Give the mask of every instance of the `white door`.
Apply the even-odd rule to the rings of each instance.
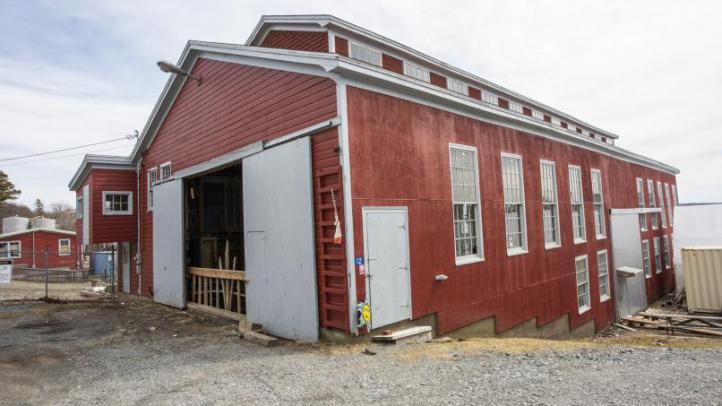
[[[641,232],[639,222],[639,211],[634,209],[612,209],[610,215],[611,238],[612,248],[612,257],[614,268],[615,281],[616,309],[618,319],[635,314],[647,308],[647,299],[644,272],[639,272],[633,276],[627,273],[616,271],[624,266],[638,270],[643,268]]]
[[[186,304],[183,258],[183,207],[182,178],[159,184],[154,187],[153,228],[153,287],[154,301],[178,308],[185,308]]]
[[[371,308],[371,325],[373,329],[411,318],[411,300],[407,209],[403,207],[382,208],[366,207],[363,211],[363,216],[365,243],[365,258],[367,282],[367,298]]]
[[[121,245],[122,264],[123,292],[130,293],[130,242],[123,242]]]
[[[310,151],[310,143],[308,137],[271,148],[243,160],[243,193],[246,271],[248,282],[246,288],[247,321],[261,324],[264,330],[274,335],[294,340],[317,341],[319,333],[318,309],[314,243],[313,205]]]

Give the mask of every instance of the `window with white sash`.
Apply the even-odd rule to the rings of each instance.
[[[665,267],[667,269],[671,268],[671,261],[670,254],[669,239],[667,235],[666,235],[664,236],[663,237],[663,253],[664,257]]]
[[[589,281],[588,255],[583,255],[575,258],[576,275],[576,280],[578,304],[578,313],[581,314],[587,311],[591,308]]]
[[[662,255],[660,247],[660,238],[658,237],[654,237],[653,240],[654,257],[655,265],[655,269],[656,273],[661,273],[663,269],[662,266],[662,261],[661,257]]]
[[[169,161],[160,165],[160,181],[163,182],[170,180],[172,177],[172,163]]]
[[[132,215],[132,192],[109,192],[105,191],[102,193],[103,203],[103,215]]]
[[[509,109],[518,113],[523,113],[523,108],[521,104],[517,102],[513,101],[509,101]]]
[[[600,301],[607,301],[610,297],[609,275],[608,264],[608,256],[606,250],[602,250],[597,252],[597,264],[600,289]]]
[[[71,254],[71,250],[70,239],[59,239],[58,242],[58,255],[61,256],[68,256]]]
[[[83,200],[82,196],[78,196],[76,200],[76,219],[82,219],[83,217]]]
[[[657,181],[657,194],[661,211],[660,213],[662,228],[666,228],[667,226],[666,212],[665,201],[663,193],[662,184],[660,181]]]
[[[405,75],[427,82],[430,82],[430,71],[417,64],[407,61],[403,61],[403,70]]]
[[[505,209],[506,233],[506,239],[507,253],[511,255],[526,252],[527,248],[526,223],[522,159],[521,156],[503,153],[501,157],[502,169],[503,190]]]
[[[453,144],[449,144],[452,193],[456,265],[472,262],[483,260],[483,244],[481,228],[481,222],[479,184],[477,156],[477,151],[475,147]]]
[[[664,189],[666,200],[666,204],[668,219],[670,223],[670,226],[673,226],[673,206],[670,193],[670,189],[669,184],[665,183],[664,185]]]
[[[4,242],[0,242],[0,258],[11,259],[18,259],[22,257],[22,246],[21,241],[8,241]]]
[[[655,197],[654,184],[653,180],[647,180],[648,195],[649,205],[650,208],[656,208],[656,201]],[[650,213],[651,218],[652,228],[654,230],[658,229],[658,213]]]
[[[582,174],[580,166],[569,165],[569,176],[570,194],[572,218],[573,235],[574,243],[581,243],[586,242],[586,234],[584,208],[582,184]]]
[[[372,49],[350,41],[349,48],[349,56],[354,59],[377,66],[381,66],[382,57],[380,52]]]
[[[152,212],[154,202],[153,195],[154,186],[156,185],[158,178],[157,176],[158,174],[157,168],[152,168],[147,171],[147,210]]]
[[[449,78],[447,81],[447,88],[452,91],[465,95],[468,95],[468,85],[462,81],[453,78]]]
[[[554,162],[541,160],[542,208],[542,215],[544,232],[545,248],[551,248],[561,246],[561,241],[559,219],[558,193],[556,169]]]
[[[644,189],[644,182],[642,178],[636,178],[636,185],[638,208],[645,208]],[[641,231],[647,231],[647,222],[645,214],[639,214],[639,218],[640,228]]]
[[[676,185],[673,185],[671,186],[672,190],[672,195],[674,206],[675,206],[679,205],[679,201],[678,199]]]
[[[643,267],[644,273],[646,278],[650,278],[652,276],[650,260],[649,240],[642,240],[642,253]]]
[[[592,191],[593,211],[596,239],[602,239],[606,237],[606,230],[604,210],[602,181],[600,169],[592,169],[591,171]]]
[[[482,89],[481,93],[481,97],[482,101],[495,105],[498,105],[498,95],[495,94],[491,92]]]

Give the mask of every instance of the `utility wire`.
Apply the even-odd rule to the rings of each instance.
[[[127,148],[127,146],[122,146],[118,147],[108,148],[103,149],[93,150],[80,153],[69,154],[60,156],[38,159],[31,160],[6,164],[3,164],[3,167],[15,166],[20,165],[42,162],[55,160],[68,158],[85,155],[86,153],[103,152],[107,151],[123,149]]]
[[[0,159],[0,162],[4,162],[45,155],[53,154],[55,153],[62,152],[94,146],[124,140],[131,140],[138,137],[138,131],[131,135],[127,135],[123,137],[84,145],[73,147],[66,148],[50,151],[45,152],[13,157],[9,158],[4,158]]]

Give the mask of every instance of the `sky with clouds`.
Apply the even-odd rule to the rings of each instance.
[[[329,13],[377,32],[513,90],[533,98],[621,136],[618,145],[677,167],[680,201],[722,201],[722,23],[722,3],[715,1],[584,1],[576,0],[498,1],[303,1],[20,1],[3,2],[0,18],[0,131],[0,159],[114,139],[142,129],[167,78],[154,64],[161,59],[176,61],[188,39],[236,43],[244,43],[262,14]],[[39,197],[47,203],[64,201],[74,205],[74,196],[66,187],[85,152],[126,155],[133,142],[124,140],[75,151],[17,161],[0,161],[0,167],[23,192],[19,201],[29,204]]]

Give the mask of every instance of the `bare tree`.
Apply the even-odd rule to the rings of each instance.
[[[75,209],[67,203],[63,202],[58,202],[56,203],[52,203],[49,207],[49,211],[45,214],[50,218],[55,219],[58,228],[65,230],[76,231],[76,216]]]

